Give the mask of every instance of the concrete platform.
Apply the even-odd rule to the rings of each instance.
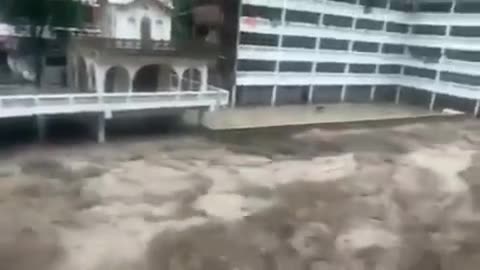
[[[258,108],[241,108],[229,109],[206,113],[203,118],[202,125],[211,130],[228,130],[272,127],[289,126],[314,125],[319,124],[335,124],[380,121],[411,120],[416,120],[443,117],[447,118],[465,115],[462,113],[446,113],[438,111],[430,111],[427,109],[416,106],[411,106],[402,104],[398,105],[387,103],[352,104],[348,103],[334,104],[308,106],[303,105],[299,106],[264,107]]]

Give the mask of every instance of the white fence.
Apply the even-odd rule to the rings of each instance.
[[[91,112],[106,112],[154,109],[183,108],[207,108],[211,110],[228,105],[229,93],[225,90],[212,87],[208,91],[196,92],[171,92],[137,93],[71,94],[31,95],[20,95],[0,96],[0,118],[28,116],[40,114],[61,114]]]

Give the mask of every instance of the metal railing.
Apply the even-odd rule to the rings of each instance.
[[[0,118],[26,116],[38,114],[49,114],[72,113],[91,112],[114,111],[151,109],[174,108],[203,107],[213,110],[219,107],[228,105],[229,92],[222,89],[212,89],[211,91],[195,92],[191,91],[177,92],[134,93],[72,94],[27,95],[22,95],[0,96]]]

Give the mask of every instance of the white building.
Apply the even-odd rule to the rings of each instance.
[[[233,95],[233,105],[271,105],[339,102],[369,102],[373,100],[411,103],[435,108],[450,107],[478,113],[480,94],[480,0],[415,0],[415,9],[405,0],[243,0],[240,24],[236,86]]]
[[[49,115],[68,114],[93,114],[97,116],[97,138],[100,142],[105,140],[105,121],[126,112],[152,110],[182,114],[186,109],[214,110],[229,103],[229,95],[227,91],[208,85],[208,65],[216,60],[218,53],[218,47],[203,40],[193,40],[182,43],[172,39],[172,3],[168,0],[101,0],[96,4],[92,24],[100,31],[83,31],[73,38],[67,50],[67,79],[69,86],[64,93],[20,95],[0,95],[0,118],[7,118],[37,116],[40,136],[45,133],[45,122]]]
[[[172,11],[173,7],[169,0],[103,0],[95,10],[95,23],[100,30],[101,36],[80,36],[73,42],[68,55],[70,82],[72,87],[82,92],[128,92],[155,92],[162,91],[199,90],[206,91],[208,78],[208,63],[214,61],[206,43],[197,44],[193,41],[186,47],[171,41]]]

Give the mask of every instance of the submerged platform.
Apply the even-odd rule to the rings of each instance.
[[[289,126],[354,123],[378,121],[415,120],[433,118],[443,118],[458,117],[464,115],[463,113],[448,110],[440,111],[431,111],[425,108],[401,104],[398,105],[390,103],[370,103],[362,104],[340,103],[338,104],[328,104],[324,105],[320,104],[313,106],[290,106],[272,107],[242,108],[228,109],[205,114],[202,121],[202,125],[211,130],[227,130]]]

